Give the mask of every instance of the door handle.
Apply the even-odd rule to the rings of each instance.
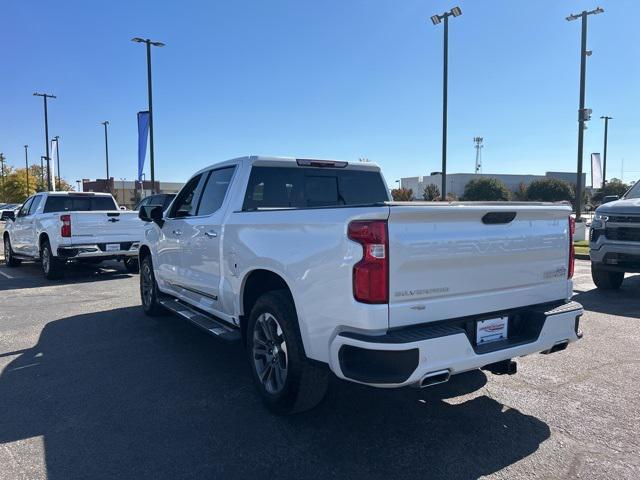
[[[210,230],[205,232],[205,236],[207,236],[209,238],[215,238],[217,237],[217,233],[214,231]]]
[[[184,233],[180,230],[173,230],[172,233],[177,236],[183,235],[181,234]]]

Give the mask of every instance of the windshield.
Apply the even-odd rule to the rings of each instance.
[[[625,194],[624,199],[633,199],[640,198],[640,181],[639,181]]]
[[[44,213],[71,211],[103,211],[118,210],[113,198],[109,196],[99,196],[62,195],[58,196],[48,196],[44,210]]]

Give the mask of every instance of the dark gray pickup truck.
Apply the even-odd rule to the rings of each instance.
[[[640,180],[620,199],[612,202],[606,203],[597,208],[590,232],[590,256],[592,263],[592,277],[597,287],[603,289],[619,289],[624,279],[625,272],[640,272]]]

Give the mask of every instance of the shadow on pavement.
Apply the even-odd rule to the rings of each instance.
[[[46,286],[52,286],[66,284],[71,284],[88,283],[120,279],[133,276],[125,270],[121,263],[113,262],[105,262],[105,264],[100,266],[85,264],[70,264],[66,267],[62,278],[54,280],[47,280],[43,275],[39,263],[24,263],[18,267],[12,268],[2,267],[2,271],[14,277],[10,279],[4,278],[0,278],[0,291],[5,291],[19,289],[36,288]]]
[[[627,275],[620,290],[600,290],[596,288],[586,291],[576,293],[572,299],[582,304],[586,310],[613,315],[635,318],[640,318],[640,275]]]
[[[37,345],[19,354],[0,374],[0,445],[39,435],[43,437],[48,480],[79,478],[328,478],[450,478],[473,479],[495,472],[533,453],[551,435],[548,426],[538,419],[509,408],[482,394],[468,400],[459,396],[482,389],[487,377],[478,371],[454,377],[450,383],[427,390],[379,390],[334,380],[326,401],[316,410],[291,417],[274,417],[264,409],[253,389],[241,346],[221,342],[170,316],[156,320],[145,317],[139,308],[133,307],[66,318],[49,323],[43,330]]]

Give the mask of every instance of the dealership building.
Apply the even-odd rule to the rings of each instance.
[[[118,179],[117,181],[113,176],[109,179],[98,179],[94,180],[82,179],[82,191],[87,192],[99,192],[112,193],[119,205],[132,209],[145,197],[151,195],[153,184],[149,181],[144,181],[140,182],[136,181]],[[155,193],[177,193],[185,183],[180,182],[163,182],[155,181]]]
[[[557,179],[573,185],[577,183],[577,174],[569,172],[546,172],[545,175],[492,174],[455,173],[446,175],[447,193],[453,194],[458,197],[462,197],[466,186],[470,181],[481,177],[492,178],[502,181],[511,192],[517,192],[521,184],[527,186],[535,180],[551,178]],[[435,184],[440,190],[442,183],[442,175],[438,172],[434,172],[427,176],[410,177],[400,178],[400,187],[413,190],[414,198],[421,199],[425,187],[430,184]],[[586,174],[583,172],[583,185],[586,185]]]

